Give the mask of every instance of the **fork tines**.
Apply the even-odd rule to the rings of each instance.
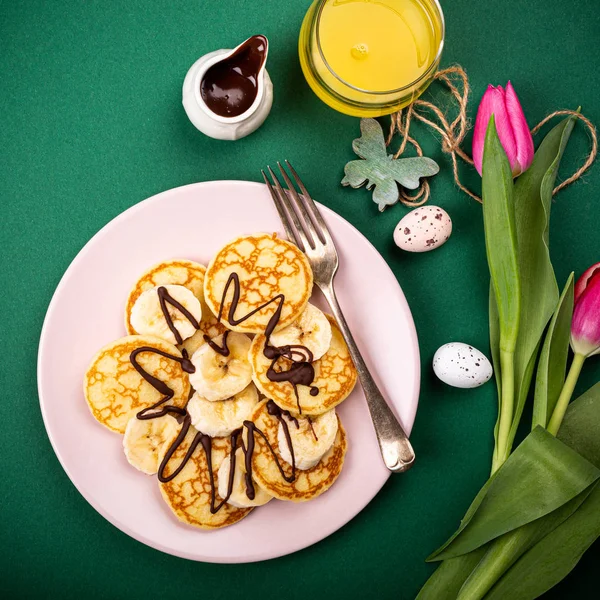
[[[323,247],[333,243],[329,231],[321,214],[292,165],[286,160],[286,164],[296,185],[300,189],[299,193],[281,163],[277,162],[279,168],[287,189],[283,188],[274,171],[269,166],[267,168],[273,182],[272,184],[263,169],[262,172],[265,182],[271,194],[289,241],[295,242],[298,247],[305,252]]]

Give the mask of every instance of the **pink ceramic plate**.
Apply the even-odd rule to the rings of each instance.
[[[239,234],[283,231],[265,185],[239,181],[217,181],[190,185],[161,193],[125,211],[94,236],[73,261],[61,281],[50,304],[43,327],[38,355],[38,383],[41,409],[49,438],[65,471],[85,499],[110,522],[135,539],[164,552],[189,559],[223,563],[251,562],[285,555],[324,539],[357,515],[379,491],[390,475],[382,463],[362,390],[359,385],[338,410],[348,434],[349,448],[342,474],[329,492],[304,505],[274,501],[252,512],[246,519],[228,528],[207,532],[179,523],[161,499],[156,479],[131,469],[122,453],[122,438],[99,425],[90,414],[82,393],[82,378],[91,358],[101,346],[124,335],[123,308],[131,286],[142,272],[160,260],[183,257],[206,264],[221,246]],[[419,355],[415,328],[407,302],[391,270],[371,244],[355,228],[331,210],[321,207],[337,244],[341,266],[335,282],[339,300],[366,359],[408,432],[412,427],[418,403],[419,379]],[[315,299],[324,308],[322,298]]]

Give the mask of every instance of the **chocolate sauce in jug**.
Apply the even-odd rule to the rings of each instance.
[[[236,117],[247,111],[252,105],[256,98],[258,90],[258,77],[266,59],[268,41],[263,35],[255,35],[246,40],[232,55],[216,63],[207,70],[200,84],[200,90],[202,98],[210,110],[222,117]]]

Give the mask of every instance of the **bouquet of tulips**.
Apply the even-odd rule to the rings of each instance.
[[[427,560],[442,562],[418,595],[418,600],[478,600],[528,600],[538,597],[565,577],[600,533],[600,382],[570,404],[574,388],[586,358],[600,352],[600,263],[589,268],[574,285],[572,273],[560,294],[549,254],[549,220],[552,195],[558,167],[574,125],[573,116],[566,119],[549,132],[536,151],[516,93],[509,82],[505,89],[489,87],[480,104],[474,132],[473,159],[482,179],[483,215],[487,256],[491,279],[489,309],[491,347],[498,391],[499,407],[491,476],[478,493],[454,535]],[[533,386],[533,418],[529,435],[513,450],[517,427]],[[574,353],[568,371],[569,345]]]

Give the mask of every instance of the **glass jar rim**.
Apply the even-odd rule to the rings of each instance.
[[[395,89],[383,91],[377,91],[369,90],[355,86],[349,83],[337,74],[330,65],[325,56],[321,44],[319,26],[324,6],[328,0],[319,0],[319,5],[315,15],[314,26],[318,52],[324,64],[330,73],[341,83],[352,90],[371,95],[383,96],[401,93],[412,88],[431,74],[432,69],[436,68],[441,56],[444,47],[445,31],[445,21],[443,11],[438,0],[430,0],[436,7],[440,18],[441,26],[441,33],[440,40],[436,54],[428,67],[418,78],[406,85]]]

